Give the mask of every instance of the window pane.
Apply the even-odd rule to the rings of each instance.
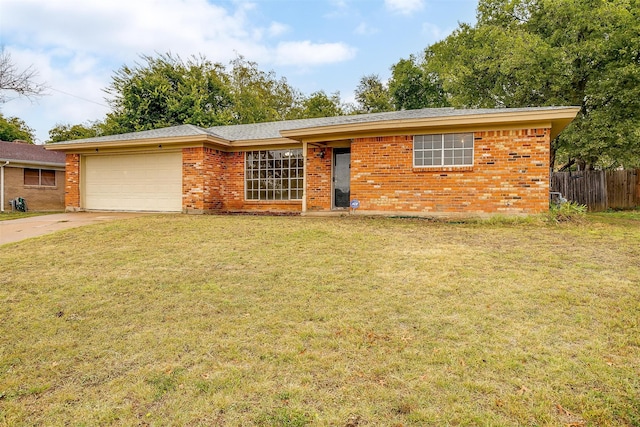
[[[298,185],[302,186],[303,164],[302,149],[289,149],[287,150],[270,150],[249,152],[246,156],[245,175],[246,179],[245,184],[247,199],[256,200],[280,200],[299,199],[302,193],[289,191],[292,185]]]
[[[51,170],[41,170],[41,185],[46,186],[54,186],[56,185],[55,178],[55,171]]]
[[[433,152],[431,163],[431,165],[441,165],[442,163],[442,155],[441,151],[436,151],[438,152]]]
[[[463,144],[464,148],[473,148],[473,146],[474,138],[472,133],[468,133],[470,134],[463,134],[462,136],[463,140]]]
[[[38,169],[24,169],[24,185],[40,185],[40,181],[39,176],[40,170]]]
[[[473,162],[473,150],[471,149],[465,149],[464,151],[464,155],[465,163],[468,164],[472,164]]]

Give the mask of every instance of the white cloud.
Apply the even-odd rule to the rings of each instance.
[[[296,41],[292,42],[283,42],[278,45],[275,52],[275,63],[282,65],[294,65],[302,67],[327,64],[345,61],[354,57],[356,53],[356,49],[344,43],[312,43],[309,41]]]
[[[304,68],[346,61],[354,57],[356,50],[345,43],[314,43],[310,41],[292,41],[276,44],[278,38],[292,30],[287,24],[275,21],[260,21],[260,3],[241,0],[226,2],[212,2],[208,0],[120,0],[100,1],[78,0],[2,0],[0,37],[20,69],[33,65],[44,82],[54,90],[34,104],[24,100],[16,99],[2,105],[4,115],[20,117],[36,130],[38,139],[44,142],[48,137],[48,131],[57,123],[78,123],[104,118],[108,108],[96,104],[104,104],[105,93],[101,90],[108,86],[115,71],[125,64],[132,65],[139,60],[139,55],[171,52],[185,59],[192,55],[202,54],[210,60],[227,64],[239,54],[265,68],[275,65],[291,65]],[[346,5],[337,1],[335,7],[342,8]]]
[[[393,12],[403,14],[408,14],[422,10],[424,7],[424,0],[384,0],[385,6]]]
[[[289,27],[287,25],[280,23],[276,22],[272,22],[270,26],[269,25],[268,33],[270,37],[276,37],[286,33],[289,31]]]
[[[379,31],[378,29],[370,26],[366,23],[362,22],[355,28],[354,33],[360,35],[372,35],[378,33]]]

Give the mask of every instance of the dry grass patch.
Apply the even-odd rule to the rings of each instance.
[[[11,220],[25,218],[29,217],[46,215],[54,213],[59,213],[57,212],[21,212],[15,211],[17,212],[4,211],[6,212],[0,212],[0,221]]]
[[[495,223],[449,224],[407,219],[178,216],[164,215],[92,225],[2,247],[0,262],[0,425],[226,425],[230,426],[517,425],[640,425],[640,217],[632,213],[614,219],[592,215],[585,224]]]

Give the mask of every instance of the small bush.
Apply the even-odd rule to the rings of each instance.
[[[549,216],[552,221],[559,222],[581,222],[585,218],[588,206],[574,202],[566,202],[559,205],[552,205],[549,211]]]

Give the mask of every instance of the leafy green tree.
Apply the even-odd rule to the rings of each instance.
[[[204,127],[231,123],[234,119],[231,108],[233,102],[228,79],[223,66],[201,57],[192,57],[185,62],[179,57],[168,53],[154,57],[146,55],[141,56],[143,63],[136,63],[134,67],[123,66],[115,74],[109,87],[104,91],[112,96],[109,101],[112,111],[107,116],[104,127],[105,133],[118,133],[138,131],[184,124],[192,124]]]
[[[361,113],[373,113],[390,111],[394,110],[389,90],[385,84],[380,80],[379,76],[375,74],[362,76],[358,86],[355,91],[355,96],[357,104],[357,110]]]
[[[273,71],[265,72],[259,69],[257,63],[249,61],[240,56],[231,62],[231,69],[229,78],[231,86],[231,94],[233,102],[233,122],[241,124],[284,120],[300,116],[302,96],[300,92],[288,84],[285,78],[278,79]]]
[[[0,140],[7,141],[22,140],[33,144],[35,139],[35,131],[31,128],[22,120],[16,117],[11,117],[5,118],[1,112],[0,115]]]
[[[424,69],[438,75],[451,104],[457,107],[512,107],[566,105],[581,106],[579,117],[552,143],[552,165],[556,156],[564,163],[571,158],[584,168],[595,167],[640,166],[640,4],[636,0],[480,0],[476,25],[461,24],[452,35],[426,49]]]
[[[82,124],[77,124],[73,125],[69,124],[58,124],[53,128],[49,130],[49,140],[45,143],[50,143],[95,137],[102,135],[101,122],[94,122],[86,125]]]
[[[342,106],[340,96],[338,92],[328,95],[322,90],[313,93],[302,101],[302,105],[301,118],[333,117],[336,116],[345,115],[345,112]]]
[[[388,89],[393,105],[396,110],[407,110],[425,108],[445,107],[449,105],[441,83],[436,73],[428,72],[425,68],[420,66],[416,57],[412,55],[407,59],[402,59],[391,67],[392,76],[388,84]]]

